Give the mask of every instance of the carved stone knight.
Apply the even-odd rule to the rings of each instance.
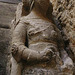
[[[73,64],[72,60],[68,55],[64,49],[64,45],[61,34],[59,30],[56,26],[57,25],[53,24],[52,17],[52,7],[49,1],[50,0],[25,0],[21,1],[23,2],[23,10],[21,18],[20,18],[16,24],[16,26],[13,32],[12,41],[12,53],[11,64],[12,62],[11,71],[11,75],[21,75],[22,73],[23,63],[26,64],[32,65],[32,66],[36,68],[38,67],[42,68],[51,69],[49,68],[56,69],[53,67],[54,65],[55,67],[58,65],[59,65],[59,67],[62,71],[62,69],[72,67],[73,69]],[[53,65],[52,67],[52,65],[50,64],[54,64]],[[25,16],[23,15],[26,14]],[[36,64],[35,66],[33,65]]]

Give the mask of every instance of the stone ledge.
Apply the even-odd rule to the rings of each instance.
[[[11,3],[15,4],[20,2],[22,0],[0,0],[0,2],[10,3],[13,4]]]
[[[13,4],[5,3],[0,2],[0,28],[4,28],[9,29],[11,28],[11,22],[15,15],[16,8],[17,4]]]

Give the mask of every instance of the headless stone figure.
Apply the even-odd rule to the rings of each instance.
[[[68,68],[72,67],[73,69],[73,63],[71,59],[68,55],[64,49],[64,45],[61,34],[58,28],[52,23],[52,18],[51,20],[52,16],[51,15],[52,11],[49,11],[50,13],[50,17],[47,16],[49,15],[48,12],[49,8],[50,8],[49,0],[23,0],[23,6],[28,13],[28,15],[26,12],[26,16],[23,15],[18,21],[16,24],[16,26],[13,32],[12,43],[12,53],[11,64],[12,62],[11,71],[11,75],[21,75],[22,73],[23,64],[22,66],[22,60],[27,62],[28,63],[33,64],[31,63],[36,63],[38,66],[38,63],[43,64],[46,62],[49,62],[50,63],[54,58],[55,62],[56,60],[55,65],[59,64],[60,65],[60,69]],[[28,42],[28,46],[26,46],[25,42]],[[26,40],[27,38],[28,40],[28,41]],[[43,67],[42,64],[41,67]],[[23,13],[24,14],[25,10]]]

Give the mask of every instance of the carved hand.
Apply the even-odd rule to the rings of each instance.
[[[48,50],[41,51],[40,54],[40,60],[43,61],[50,61],[53,54],[51,50],[52,49],[46,49]]]
[[[19,49],[20,46],[15,44],[13,44],[11,50],[12,56],[14,57],[17,62],[19,62],[21,60],[22,50]]]
[[[16,55],[17,51],[18,51],[18,47],[14,44],[13,43],[11,50],[12,55]]]

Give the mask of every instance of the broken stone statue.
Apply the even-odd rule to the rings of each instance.
[[[49,0],[22,0],[22,3],[19,3],[16,13],[16,16],[14,20],[13,21],[14,26],[15,26],[13,31],[12,42],[12,46],[11,51],[12,49],[11,67],[11,75],[73,75],[73,71],[72,70],[74,65],[72,60],[68,55],[65,49],[64,48],[64,42],[63,42],[61,34],[59,30],[53,22],[52,19],[52,6]],[[29,69],[33,70],[34,71],[30,73]],[[42,71],[42,73],[40,72],[38,71]]]

